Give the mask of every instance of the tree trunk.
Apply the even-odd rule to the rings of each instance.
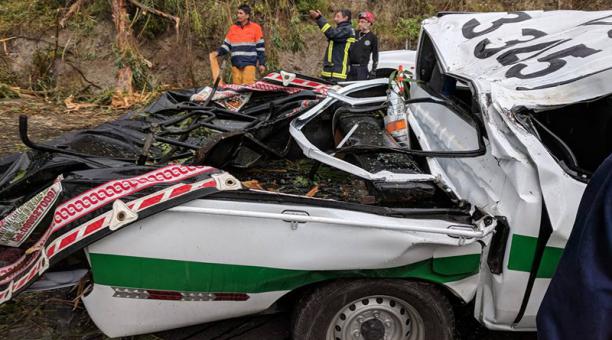
[[[121,58],[124,58],[127,54],[131,53],[132,45],[132,36],[126,4],[126,0],[112,0],[112,14],[114,23],[116,30],[116,47]],[[121,68],[117,71],[115,91],[119,93],[131,95],[133,92],[132,75],[132,71],[130,67],[127,63],[123,62]]]

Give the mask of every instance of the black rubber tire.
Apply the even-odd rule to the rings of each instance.
[[[353,280],[340,280],[318,287],[308,295],[302,297],[295,306],[292,321],[292,340],[325,340],[329,324],[337,313],[347,304],[360,298],[375,295],[385,295],[395,297],[404,300],[418,311],[424,322],[425,339],[448,340],[454,339],[454,316],[451,304],[441,291],[434,285],[430,283],[388,279],[357,279]]]

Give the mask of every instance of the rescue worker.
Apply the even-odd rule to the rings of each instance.
[[[358,30],[355,43],[351,47],[349,52],[350,66],[348,80],[363,80],[376,77],[376,71],[379,58],[378,49],[378,40],[376,35],[371,30],[372,25],[374,24],[375,18],[373,13],[366,11],[359,13]],[[370,56],[372,56],[372,70],[368,72],[368,65],[370,61]]]
[[[232,67],[232,82],[235,84],[250,84],[255,82],[256,78],[256,66],[261,73],[265,72],[265,46],[262,27],[250,20],[252,10],[249,5],[241,4],[237,11],[237,22],[231,26],[222,45],[217,50],[215,56],[222,56],[230,52]]]
[[[332,82],[347,80],[349,65],[349,51],[351,44],[355,42],[355,33],[351,23],[351,10],[343,9],[337,11],[334,16],[334,20],[337,26],[334,29],[323,16],[319,10],[310,10],[309,14],[312,19],[316,21],[320,29],[328,39],[328,46],[324,55],[323,70],[321,73],[322,78]]]
[[[576,216],[573,228],[537,314],[537,338],[545,340],[571,340],[575,339],[606,340],[612,339],[612,265],[610,261],[612,257],[612,154],[599,167],[592,176],[583,194]]]

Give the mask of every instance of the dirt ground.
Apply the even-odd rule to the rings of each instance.
[[[97,126],[106,121],[113,119],[126,112],[119,110],[112,110],[106,107],[99,107],[70,111],[63,104],[59,104],[37,97],[0,100],[0,156],[25,149],[19,138],[18,121],[20,115],[27,115],[29,119],[29,136],[34,141],[44,141],[71,130]]]
[[[67,288],[50,292],[25,292],[17,298],[0,306],[0,338],[7,339],[80,339],[84,340],[107,339],[95,325],[81,304],[74,303],[76,292]],[[0,157],[18,151],[25,149],[18,136],[18,116],[26,113],[30,118],[30,138],[35,141],[43,141],[57,136],[67,131],[95,126],[118,117],[126,112],[101,107],[69,111],[64,105],[55,103],[39,98],[23,98],[19,99],[0,100]],[[245,340],[289,340],[289,313],[279,313],[270,315],[259,315],[200,325],[148,335],[131,337],[136,340],[158,339],[179,340],[195,339],[210,340],[238,339]],[[456,307],[457,326],[459,339],[469,340],[484,339],[536,339],[535,333],[513,333],[488,331],[477,323],[472,316],[473,306]],[[309,186],[305,184],[300,190],[308,191]],[[280,175],[279,185],[283,185],[283,179]],[[325,194],[324,188],[321,194]]]
[[[27,292],[22,294],[15,300],[0,306],[0,333],[4,339],[66,339],[95,340],[108,339],[95,325],[81,304],[75,307],[74,300],[75,292],[68,288],[49,292]],[[161,332],[153,334],[129,337],[134,340],[290,340],[289,330],[290,316],[287,312],[272,314],[258,315],[232,319]],[[472,316],[472,305],[455,308],[458,340],[537,340],[535,333],[492,332],[479,325]]]

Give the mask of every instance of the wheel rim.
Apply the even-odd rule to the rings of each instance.
[[[333,318],[328,328],[326,339],[331,340],[425,340],[424,323],[422,318],[415,308],[402,299],[388,296],[376,295],[378,296],[370,296],[356,300],[344,306]]]

